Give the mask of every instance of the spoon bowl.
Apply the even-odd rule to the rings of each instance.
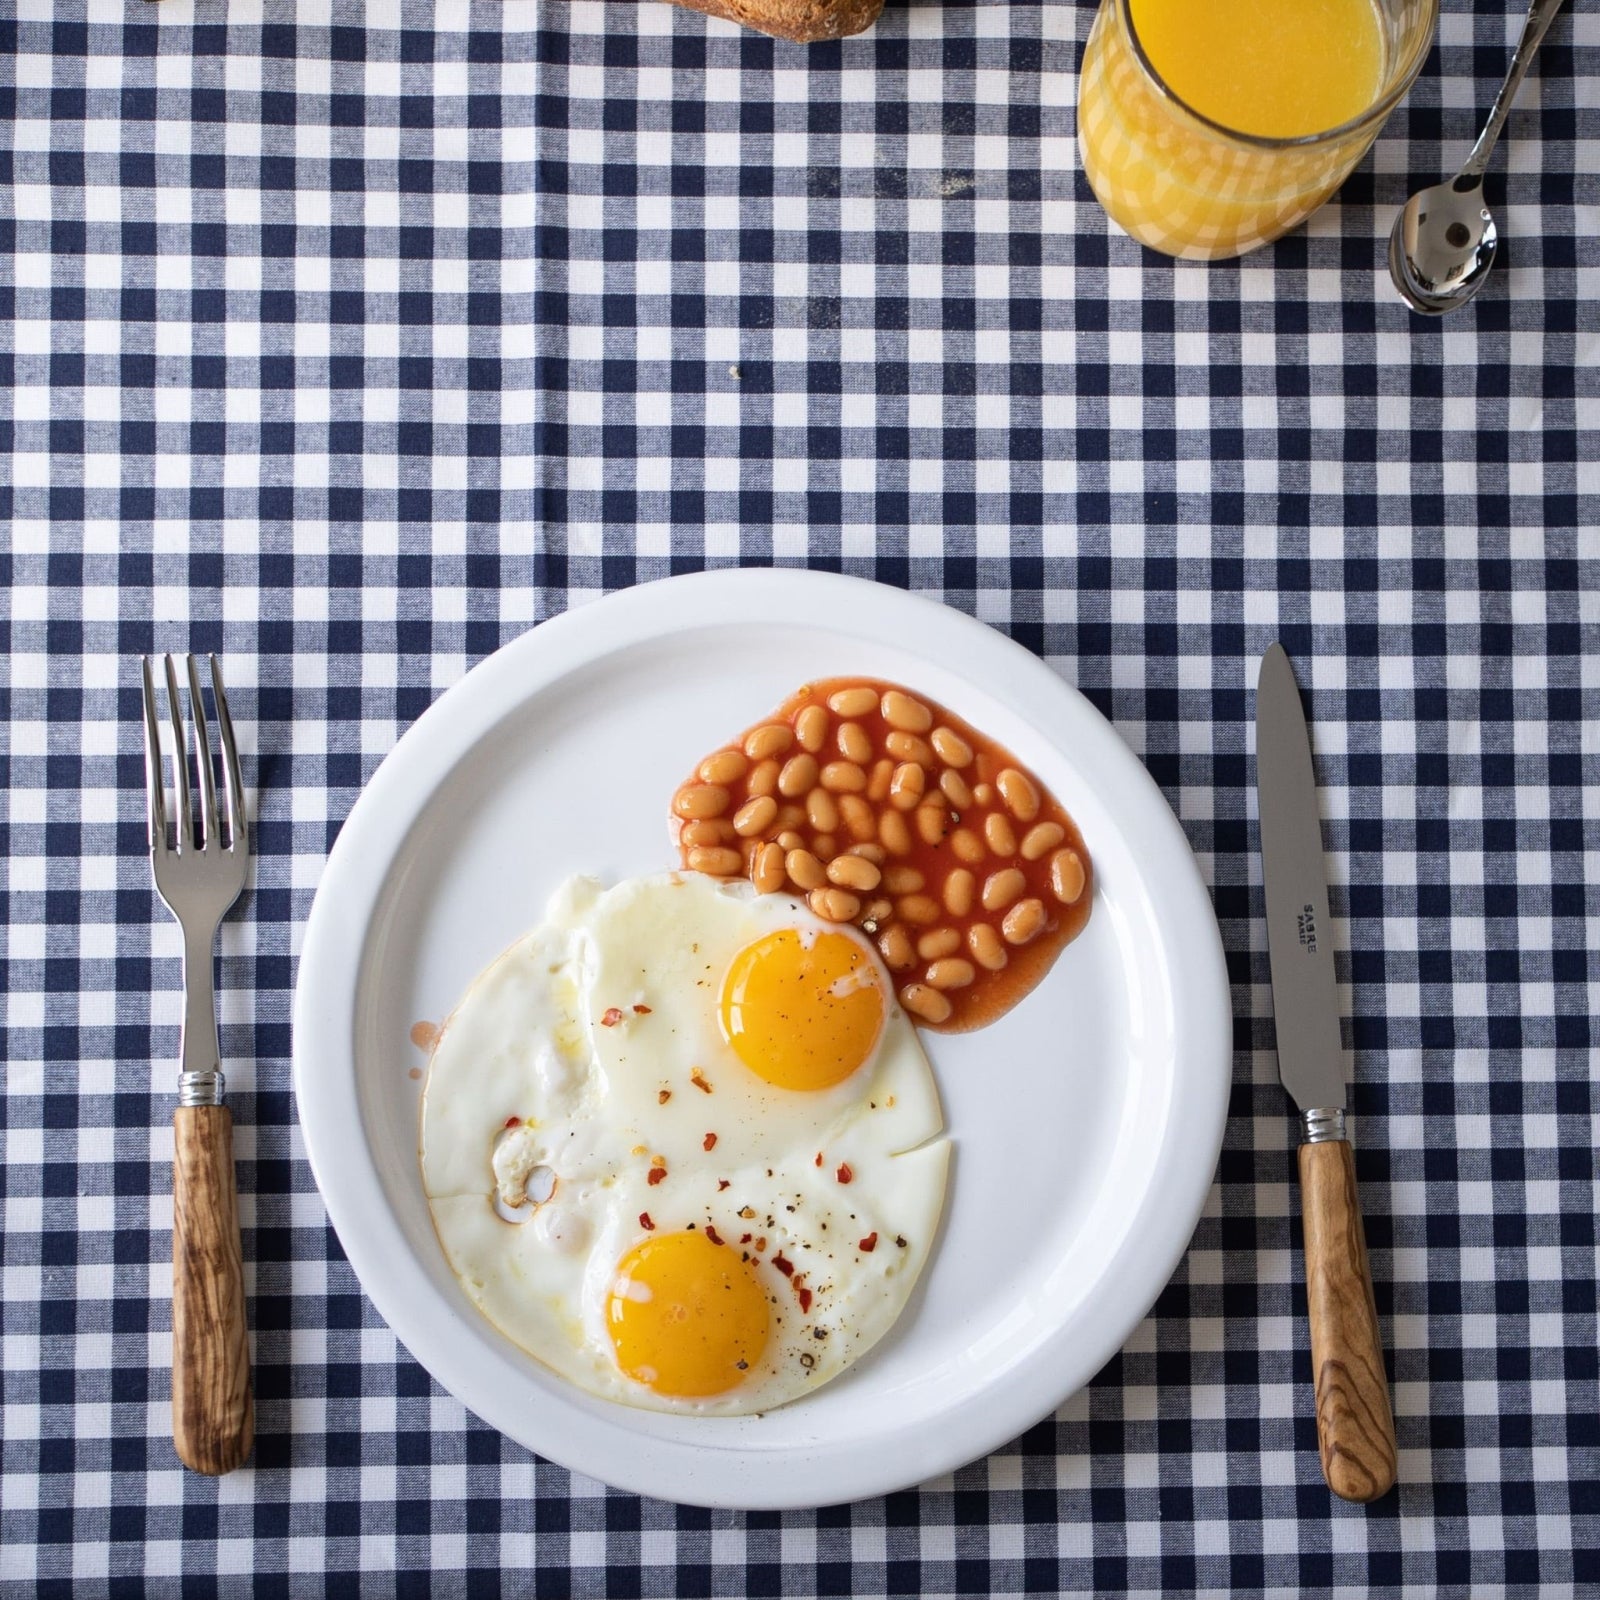
[[[1482,200],[1482,178],[1464,172],[1451,181],[1430,187],[1412,196],[1396,217],[1390,236],[1389,261],[1392,279],[1410,308],[1424,315],[1441,315],[1464,304],[1478,292],[1492,268],[1497,248],[1497,229],[1492,215]]]

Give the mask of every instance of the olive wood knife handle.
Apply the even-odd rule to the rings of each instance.
[[[211,1475],[225,1474],[242,1464],[252,1450],[254,1425],[230,1111],[222,1105],[179,1106],[174,1115],[173,1340],[172,1403],[174,1442],[179,1456],[192,1470]]]
[[[1345,1139],[1303,1143],[1299,1148],[1307,1292],[1318,1432],[1323,1471],[1331,1491],[1348,1501],[1369,1502],[1387,1493],[1396,1478],[1397,1446],[1355,1178],[1352,1147]]]

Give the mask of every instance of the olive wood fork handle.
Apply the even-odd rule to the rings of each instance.
[[[243,1464],[254,1443],[254,1421],[230,1112],[224,1105],[199,1105],[178,1107],[174,1117],[173,1340],[172,1406],[174,1442],[179,1456],[192,1470],[216,1476]]]
[[[1386,1494],[1396,1480],[1397,1452],[1380,1332],[1378,1326],[1350,1143],[1340,1139],[1301,1144],[1299,1155],[1309,1319],[1319,1442],[1325,1478],[1333,1492],[1348,1501],[1367,1502]]]

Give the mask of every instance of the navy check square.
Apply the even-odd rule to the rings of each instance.
[[[1555,24],[1489,183],[1505,241],[1492,284],[1466,314],[1425,324],[1392,298],[1381,245],[1404,194],[1452,169],[1494,91],[1517,18],[1495,0],[1451,0],[1422,80],[1339,198],[1300,233],[1242,262],[1203,268],[1152,257],[1109,228],[1079,173],[1072,106],[1090,4],[893,1],[867,36],[807,50],[645,0],[361,5],[280,0],[14,1],[0,20],[0,762],[4,1094],[0,1098],[0,1587],[19,1594],[454,1592],[597,1596],[1105,1594],[1575,1595],[1600,1593],[1600,1361],[1596,1321],[1596,1020],[1600,963],[1600,13],[1581,3]],[[993,1458],[888,1500],[784,1516],[701,1512],[608,1492],[510,1445],[435,1386],[367,1305],[328,1226],[298,1141],[287,1066],[296,938],[339,823],[396,736],[473,662],[557,611],[662,573],[729,564],[816,564],[930,592],[1018,638],[1091,696],[1163,785],[1212,885],[1235,986],[1236,1072],[1226,1149],[1195,1243],[1151,1315],[1090,1387]],[[221,934],[221,1029],[234,1109],[260,1429],[253,1463],[219,1482],[184,1473],[168,1437],[170,1158],[180,952],[144,862],[135,653],[164,648],[222,654],[259,821],[256,882]],[[1274,636],[1298,659],[1317,728],[1365,1210],[1401,1444],[1399,1491],[1368,1510],[1331,1500],[1317,1465],[1288,1114],[1276,1080],[1247,730],[1255,660]]]

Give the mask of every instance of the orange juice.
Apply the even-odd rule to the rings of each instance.
[[[1248,134],[1281,139],[1321,133],[1360,116],[1377,96],[1382,76],[1384,40],[1373,0],[1232,0],[1130,0],[1133,27],[1155,72],[1190,108],[1223,127]]]
[[[1237,255],[1284,234],[1316,210],[1347,177],[1420,67],[1432,38],[1438,0],[1102,0],[1083,58],[1078,99],[1079,144],[1087,178],[1109,215],[1139,241],[1172,255],[1211,258]]]

